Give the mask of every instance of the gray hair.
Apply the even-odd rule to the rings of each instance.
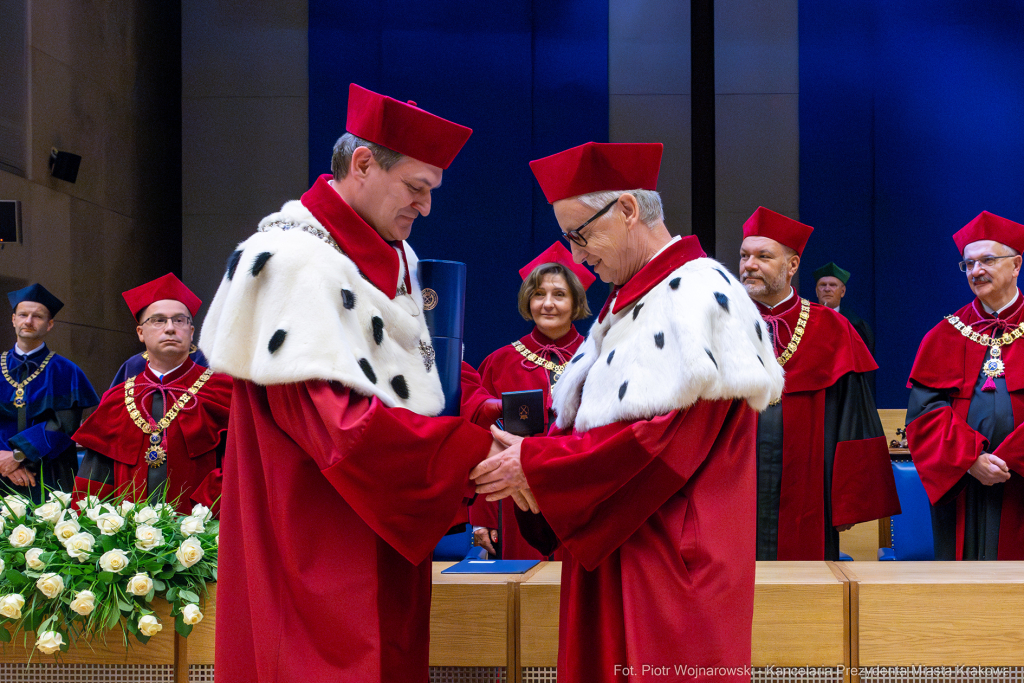
[[[403,158],[402,154],[377,144],[358,137],[350,133],[345,133],[335,144],[332,155],[331,168],[334,180],[340,180],[346,176],[350,166],[353,153],[359,147],[366,147],[371,153],[374,159],[384,171],[388,171]]]
[[[626,193],[632,194],[636,198],[639,209],[639,219],[648,227],[664,221],[664,215],[663,206],[660,195],[657,191],[636,189],[622,192],[614,191],[597,192],[576,197],[581,203],[594,209],[599,210],[612,201]]]

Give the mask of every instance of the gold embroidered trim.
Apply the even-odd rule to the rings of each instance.
[[[163,441],[163,433],[189,401],[195,397],[203,386],[213,374],[213,370],[208,368],[202,374],[194,383],[173,405],[155,427],[148,422],[136,405],[134,395],[134,387],[137,376],[130,377],[125,383],[125,404],[129,415],[140,429],[149,436],[149,444],[144,453],[144,457],[149,467],[154,468],[160,467],[166,460],[166,450],[162,447]]]
[[[51,351],[33,374],[20,383],[14,381],[8,373],[7,362],[7,358],[8,352],[4,351],[0,356],[0,368],[4,377],[15,390],[15,397],[13,401],[14,406],[20,408],[26,406],[25,395],[25,387],[42,373],[49,361],[56,353]]]
[[[780,366],[784,366],[791,358],[795,353],[802,339],[809,316],[810,304],[807,299],[801,298],[801,308],[797,324],[792,336],[791,340],[785,349],[782,355],[777,357],[777,361]]]
[[[1024,323],[1020,324],[1017,328],[998,337],[993,337],[973,331],[970,325],[966,324],[956,316],[951,314],[945,318],[962,336],[990,349],[990,358],[983,363],[982,370],[986,376],[993,379],[1004,376],[1005,365],[1001,359],[1001,347],[1010,344],[1024,335]]]
[[[560,376],[564,370],[565,364],[558,365],[551,361],[547,360],[528,350],[520,341],[516,340],[511,344],[515,350],[528,360],[539,366],[544,368],[558,376]]]

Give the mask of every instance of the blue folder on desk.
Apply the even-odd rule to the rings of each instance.
[[[442,571],[443,574],[453,573],[470,574],[519,574],[524,573],[539,563],[539,560],[489,560],[465,559]]]

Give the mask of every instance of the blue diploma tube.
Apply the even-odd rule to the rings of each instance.
[[[459,414],[461,395],[461,366],[463,342],[466,277],[466,267],[464,263],[444,260],[420,260],[418,266],[418,279],[423,293],[425,318],[435,352],[435,361],[445,397],[445,407],[441,415],[455,416]]]

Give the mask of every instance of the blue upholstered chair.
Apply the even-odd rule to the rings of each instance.
[[[902,513],[891,517],[891,548],[879,548],[879,560],[934,560],[934,552],[930,503],[912,460],[892,461],[893,470]]]

